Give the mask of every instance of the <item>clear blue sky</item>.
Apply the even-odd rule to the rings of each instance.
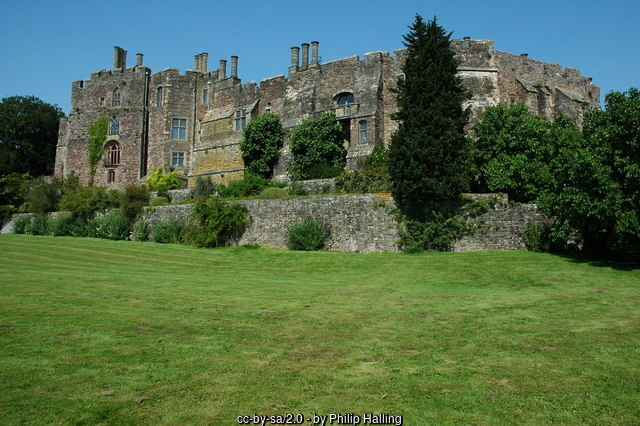
[[[239,76],[244,82],[286,73],[290,60],[290,47],[315,40],[320,41],[320,56],[326,61],[377,50],[394,50],[402,47],[402,37],[418,12],[427,20],[436,15],[440,23],[457,38],[465,36],[482,39],[493,39],[497,49],[513,53],[528,53],[530,57],[577,68],[601,87],[602,99],[611,90],[623,91],[640,86],[640,0],[583,1],[547,0],[531,2],[505,1],[407,1],[403,0],[337,1],[224,1],[103,1],[3,0],[0,10],[0,96],[33,95],[59,106],[68,114],[72,80],[89,79],[91,72],[112,67],[113,46],[117,44],[128,51],[128,66],[135,64],[135,52],[145,53],[144,61],[154,72],[170,67],[192,69],[194,54],[209,52],[209,70],[217,68],[219,59],[228,59],[232,55],[239,55]]]

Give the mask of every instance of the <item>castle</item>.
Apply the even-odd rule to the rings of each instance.
[[[244,168],[239,147],[246,124],[266,111],[279,115],[287,134],[303,120],[326,111],[334,111],[343,129],[344,144],[347,149],[347,168],[352,168],[378,144],[387,145],[398,124],[390,118],[396,108],[395,87],[407,54],[406,49],[397,50],[393,53],[378,51],[323,63],[319,62],[319,42],[291,47],[291,60],[287,77],[280,75],[263,79],[259,85],[254,82],[242,83],[238,76],[238,57],[232,56],[229,76],[226,60],[220,60],[218,69],[208,71],[208,53],[196,54],[194,68],[181,75],[178,69],[170,68],[154,73],[143,64],[143,54],[137,54],[136,66],[127,67],[127,51],[114,46],[113,68],[92,73],[90,80],[73,81],[70,115],[61,120],[55,164],[55,175],[60,176],[76,173],[86,182],[89,174],[88,145],[88,126],[100,117],[107,117],[110,123],[102,159],[96,170],[95,184],[116,188],[143,181],[151,169],[168,165],[188,176],[191,183],[196,176],[210,176],[219,184],[242,177]],[[484,108],[501,103],[524,103],[534,112],[549,118],[563,112],[580,125],[586,110],[599,107],[599,88],[577,70],[528,58],[527,54],[517,55],[494,50],[494,41],[465,38],[461,40],[452,40],[452,47],[460,62],[459,75],[471,92],[471,121],[476,121]],[[275,171],[276,177],[284,178],[291,159],[286,140]]]

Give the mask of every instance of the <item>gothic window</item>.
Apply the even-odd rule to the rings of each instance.
[[[173,118],[172,121],[172,140],[186,140],[187,120],[185,119],[177,119]]]
[[[107,146],[106,151],[106,166],[116,166],[120,164],[121,152],[120,147],[118,143],[114,141],[110,141]]]
[[[109,127],[109,135],[119,135],[120,127],[120,123],[118,119],[114,117],[114,118],[111,119]]]
[[[122,99],[121,98],[121,94],[117,88],[113,93],[112,98],[112,105],[113,107],[117,107],[121,106]]]
[[[173,152],[172,154],[172,158],[171,165],[175,167],[180,167],[184,166],[185,154],[184,152]]]
[[[158,87],[157,91],[156,102],[156,106],[162,106],[163,102],[163,87]]]
[[[359,142],[360,144],[364,144],[368,143],[367,136],[367,121],[363,120],[359,122]]]
[[[116,182],[115,181],[115,170],[108,170],[107,182],[110,183]]]
[[[202,94],[202,103],[203,105],[207,105],[208,103],[208,88],[204,88]]]
[[[354,102],[354,97],[352,93],[345,92],[340,94],[336,97],[336,101],[338,106],[343,106],[351,104],[355,103]]]
[[[244,131],[246,127],[246,109],[243,108],[236,111],[235,116],[235,131],[239,132],[240,131]]]

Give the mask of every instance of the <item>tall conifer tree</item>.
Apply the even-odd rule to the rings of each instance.
[[[399,128],[392,136],[389,157],[389,168],[392,181],[392,192],[401,209],[407,212],[416,212],[428,203],[453,199],[468,188],[469,174],[466,138],[464,128],[468,120],[468,111],[461,106],[469,96],[460,79],[456,75],[458,63],[450,46],[450,35],[434,19],[425,24],[420,15],[416,15],[415,21],[404,38],[408,53],[403,69],[404,78],[398,80],[397,95],[398,112],[393,116],[399,123]]]

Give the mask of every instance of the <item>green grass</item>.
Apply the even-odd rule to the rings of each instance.
[[[424,255],[312,253],[259,248],[195,249],[187,246],[71,238],[0,235],[0,424],[31,423],[158,423],[237,424],[236,417],[243,414],[385,413],[404,416],[405,424],[478,423],[550,423],[639,424],[640,415],[640,270],[617,264],[528,252],[434,253]]]

